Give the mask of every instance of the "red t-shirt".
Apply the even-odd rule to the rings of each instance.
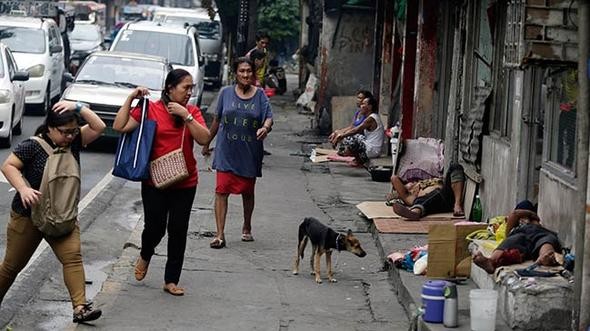
[[[154,138],[150,160],[153,160],[177,149],[181,147],[181,139],[183,132],[183,128],[185,128],[184,137],[183,152],[190,177],[170,188],[187,188],[196,186],[198,182],[198,172],[196,160],[193,153],[194,140],[188,127],[184,126],[176,127],[174,124],[174,119],[173,115],[169,114],[161,100],[154,102],[149,101],[149,105],[147,118],[156,121],[156,133]],[[186,108],[192,115],[197,122],[206,127],[206,124],[198,107],[191,105],[187,105]],[[136,107],[129,112],[131,117],[139,123],[141,119],[141,108]],[[153,185],[152,181],[148,180],[147,185]]]

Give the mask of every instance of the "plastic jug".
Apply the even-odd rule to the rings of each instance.
[[[458,294],[456,284],[448,283],[444,290],[444,298],[445,296],[444,306],[443,325],[448,328],[453,328],[458,326]]]
[[[391,136],[390,141],[391,147],[392,163],[394,171],[395,172],[396,165],[397,163],[397,157],[399,144],[400,132],[400,125],[398,121],[390,130]]]
[[[498,294],[495,290],[483,289],[475,289],[470,291],[469,298],[470,296],[470,313],[471,331],[494,331],[496,319],[497,301]]]
[[[447,282],[443,281],[431,280],[433,281],[427,281],[423,284],[422,291],[422,300],[425,312],[424,311],[423,320],[431,323],[443,323],[444,299],[445,301],[444,293],[444,289],[447,285]]]

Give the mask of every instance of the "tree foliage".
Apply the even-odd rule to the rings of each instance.
[[[270,36],[272,41],[271,46],[278,46],[294,40],[298,39],[300,27],[300,21],[299,0],[259,0],[258,5],[258,11],[257,24],[258,30],[265,30]]]

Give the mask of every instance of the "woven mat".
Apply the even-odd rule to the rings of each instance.
[[[457,220],[449,219],[443,220],[439,219],[431,220],[425,219],[418,221],[407,221],[403,219],[399,218],[380,218],[372,220],[374,223],[377,229],[380,233],[397,233],[420,234],[427,234],[431,224],[443,224],[447,223],[450,224],[463,220]]]

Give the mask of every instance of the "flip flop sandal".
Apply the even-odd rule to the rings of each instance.
[[[165,292],[170,294],[174,296],[183,296],[184,294],[184,289],[180,287],[177,287],[175,284],[171,283],[169,284],[171,285],[166,284],[164,285],[163,290]]]
[[[241,240],[245,242],[249,242],[254,241],[254,239],[251,233],[243,233],[241,236]]]
[[[411,209],[402,204],[398,202],[394,202],[392,207],[393,207],[394,212],[398,215],[408,219],[408,220],[412,220],[416,221],[420,219],[422,217],[418,213],[411,211]]]
[[[226,245],[224,240],[222,239],[216,238],[211,241],[210,244],[210,248],[216,249],[220,249],[225,247]]]
[[[146,275],[148,270],[149,262],[146,264],[145,268],[141,268],[139,264],[141,257],[138,257],[135,263],[134,273],[137,281],[140,281],[144,279]]]

